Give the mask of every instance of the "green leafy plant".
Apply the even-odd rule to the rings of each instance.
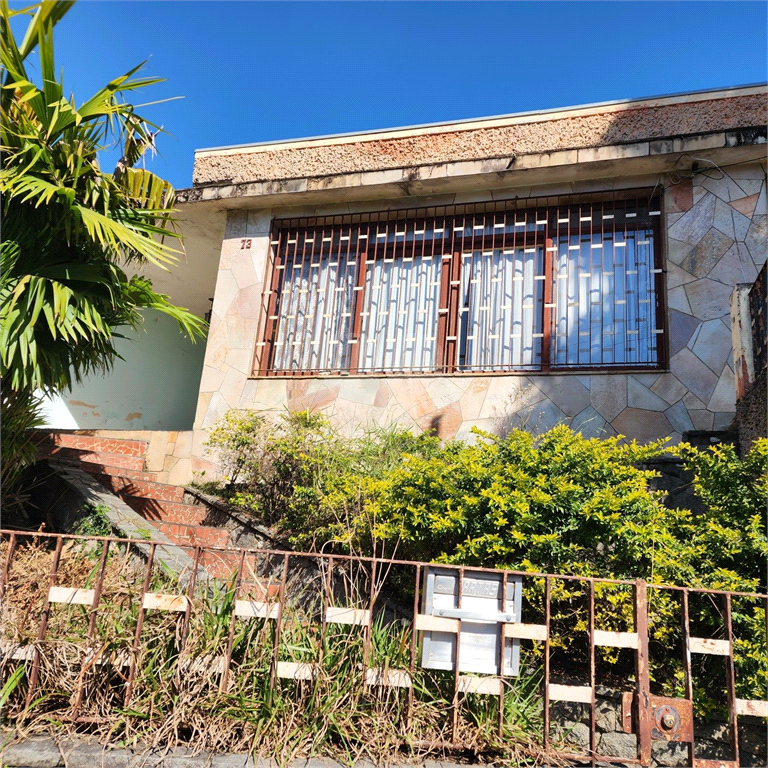
[[[303,411],[281,414],[276,420],[254,411],[229,411],[211,432],[206,446],[215,451],[228,482],[218,489],[230,502],[247,510],[288,537],[295,546],[309,549],[326,545],[336,546],[346,551],[370,552],[376,542],[371,538],[372,526],[366,522],[371,483],[399,464],[404,454],[427,455],[437,449],[439,440],[427,434],[416,436],[404,429],[371,429],[355,437],[343,437],[324,415]],[[209,483],[207,490],[215,490]]]
[[[139,525],[141,526],[137,526],[136,531],[142,539],[149,540],[153,538],[153,528],[150,526],[143,526]]]
[[[79,535],[94,536],[108,536],[113,534],[112,526],[108,518],[107,514],[109,510],[106,506],[102,505],[85,504],[80,512],[86,513],[79,520],[75,529],[73,532]]]
[[[0,458],[0,502],[6,521],[21,517],[29,495],[28,490],[23,487],[23,476],[27,468],[36,462],[37,451],[33,430],[43,424],[41,410],[41,399],[29,391],[17,391],[3,387],[0,396],[0,443],[2,447]]]
[[[167,269],[180,255],[168,242],[180,238],[175,228],[174,187],[139,165],[143,155],[154,150],[158,129],[125,100],[126,95],[156,83],[158,79],[135,77],[138,67],[117,78],[80,103],[65,96],[63,84],[54,67],[54,29],[74,3],[60,0],[13,11],[5,0],[0,6],[0,36],[2,40],[2,87],[0,91],[0,149],[4,158],[0,177],[3,223],[0,251],[0,375],[3,393],[3,422],[11,400],[30,406],[36,392],[59,392],[89,374],[108,372],[118,355],[115,346],[121,327],[140,328],[144,307],[170,314],[191,339],[203,335],[206,323],[153,289],[150,281],[139,273],[148,262]],[[8,473],[21,474],[34,459],[22,444],[4,440],[3,487]],[[112,141],[123,147],[123,154],[112,173],[101,171],[98,156]],[[22,15],[30,18],[21,42],[15,38],[11,22]],[[36,83],[28,62],[35,51],[39,61]]]
[[[3,382],[16,390],[64,388],[88,373],[108,370],[117,354],[114,347],[115,329],[120,326],[138,327],[141,323],[140,308],[147,307],[171,314],[190,338],[203,334],[203,321],[171,303],[167,296],[154,292],[148,279],[139,275],[129,278],[123,268],[139,269],[148,262],[162,266],[175,263],[178,253],[164,240],[180,237],[175,229],[173,187],[144,168],[135,167],[145,153],[153,149],[157,129],[124,100],[124,95],[154,84],[158,79],[133,77],[138,68],[118,78],[81,103],[66,98],[54,66],[53,31],[74,3],[61,1],[44,3],[16,12],[4,1],[0,15],[4,79],[0,96],[3,163],[0,186],[3,197],[2,283],[2,342],[0,346]],[[101,171],[97,155],[113,138],[123,144],[123,156],[112,173]],[[11,20],[22,13],[31,17],[21,44],[13,36]],[[40,86],[27,71],[27,60],[34,51],[38,51]]]

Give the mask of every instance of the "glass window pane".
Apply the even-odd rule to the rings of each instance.
[[[437,365],[437,327],[441,261],[439,257],[432,258],[415,256],[406,260],[402,258],[376,259],[374,264],[367,265],[360,342],[359,370],[367,371],[432,371]]]
[[[349,368],[351,351],[352,309],[357,269],[356,263],[348,264],[347,249],[328,249],[331,253],[301,254],[287,256],[277,311],[278,321],[273,361],[273,371],[326,371],[345,370]]]
[[[459,364],[460,371],[535,369],[541,365],[542,323],[544,281],[540,278],[544,276],[544,247],[538,246],[527,248],[523,247],[485,252],[477,251],[463,254]]]
[[[561,233],[557,240],[553,296],[556,304],[551,360],[553,365],[567,367],[623,366],[655,364],[658,358],[654,269],[654,230],[644,228],[635,230],[595,232],[588,234]]]

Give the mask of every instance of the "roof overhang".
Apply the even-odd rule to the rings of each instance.
[[[760,85],[655,98],[390,130],[197,151],[195,162],[195,187],[180,191],[179,199],[190,204],[214,204],[222,208],[271,207],[430,196],[452,191],[541,185],[618,176],[631,176],[689,170],[697,158],[720,165],[766,158],[766,85]]]

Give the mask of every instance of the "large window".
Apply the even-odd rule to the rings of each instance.
[[[265,375],[328,373],[482,372],[566,369],[657,368],[662,364],[664,351],[662,271],[659,250],[659,200],[639,190],[630,198],[593,199],[587,202],[557,199],[465,206],[461,208],[390,212],[274,222],[269,282],[254,373]]]

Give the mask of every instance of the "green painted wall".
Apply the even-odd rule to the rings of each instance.
[[[173,319],[153,310],[146,310],[143,328],[137,332],[129,331],[115,345],[123,359],[116,361],[113,371],[106,376],[93,376],[46,404],[47,427],[61,429],[187,430],[192,429],[205,351],[205,339],[194,344],[179,332],[178,327]]]

